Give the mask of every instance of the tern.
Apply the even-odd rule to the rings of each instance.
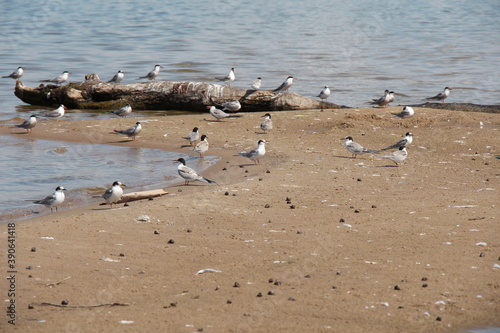
[[[296,79],[292,76],[288,76],[286,80],[277,88],[271,91],[276,92],[280,92],[278,93],[286,92],[293,84]]]
[[[381,155],[382,158],[384,158],[392,160],[398,167],[404,162],[408,155],[408,153],[405,147],[400,147],[399,149],[388,155]]]
[[[229,118],[237,118],[242,116],[240,115],[230,115],[219,109],[218,109],[214,106],[208,106],[210,114],[219,121],[220,119]]]
[[[113,111],[109,111],[109,113],[111,113],[121,117],[125,117],[130,114],[131,114],[132,110],[132,106],[131,108],[130,104],[126,104],[126,105],[122,107],[117,110]]]
[[[426,98],[426,100],[441,100],[441,103],[444,103],[444,101],[450,94],[450,92],[452,89],[453,88],[445,87],[444,91],[432,97]]]
[[[392,113],[392,115],[393,115],[400,118],[408,118],[413,116],[415,112],[414,112],[413,108],[409,106],[405,106],[401,112],[397,113]]]
[[[251,85],[251,88],[255,90],[260,90],[262,81],[261,77],[256,77],[258,78],[254,80]]]
[[[348,136],[349,137],[344,138],[345,142],[344,144],[348,151],[352,153],[352,157],[354,158],[358,155],[364,154],[367,153],[378,153],[379,151],[374,150],[366,148],[362,146],[358,143],[354,142],[352,137]]]
[[[112,185],[113,186],[109,188],[101,195],[93,196],[96,197],[100,197],[104,199],[110,206],[111,209],[115,203],[115,208],[117,203],[122,197],[123,195],[123,187],[127,187],[119,181],[115,181]]]
[[[2,76],[2,78],[11,78],[16,80],[22,77],[24,73],[24,69],[26,68],[20,66],[13,72],[10,75]]]
[[[402,147],[404,148],[409,146],[413,141],[413,135],[411,132],[407,132],[404,137],[404,138],[400,140],[396,143],[392,145],[382,149],[379,151],[383,151],[393,149],[398,149]]]
[[[133,126],[125,130],[114,130],[114,133],[122,134],[128,136],[126,137],[131,137],[134,142],[136,140],[136,136],[142,131],[142,126],[140,122],[136,122],[135,126]]]
[[[15,127],[23,128],[27,130],[27,133],[31,133],[33,128],[35,127],[37,123],[37,119],[39,119],[40,118],[36,115],[31,115],[29,118],[22,123],[18,125],[15,125]]]
[[[259,139],[257,148],[254,149],[249,152],[244,151],[244,152],[239,153],[239,156],[242,156],[248,158],[253,161],[254,161],[255,164],[260,164],[260,158],[264,156],[266,153],[265,144],[267,144],[268,143],[264,140],[260,140]]]
[[[185,185],[189,185],[189,182],[194,181],[199,181],[206,182],[212,184],[217,184],[216,182],[206,178],[200,175],[194,170],[189,167],[186,166],[186,162],[184,158],[180,158],[173,162],[175,162],[179,163],[178,168],[178,173],[185,181]]]
[[[65,199],[65,195],[64,192],[66,190],[63,186],[58,186],[53,194],[49,195],[43,199],[34,201],[32,203],[45,205],[46,207],[51,209],[52,214],[54,207],[57,213],[58,210],[58,206],[63,203]]]
[[[196,145],[192,150],[195,151],[199,153],[201,158],[204,158],[204,154],[209,148],[209,144],[207,140],[207,136],[206,135],[202,135],[201,137],[201,141],[198,143]]]
[[[189,141],[191,145],[195,145],[193,144],[198,140],[200,135],[199,134],[198,129],[199,131],[198,127],[194,127],[191,133],[188,134],[188,136],[184,137],[183,138]]]
[[[373,99],[373,100],[370,104],[379,106],[384,107],[393,101],[394,101],[394,94],[396,94],[392,91],[386,90],[384,91],[384,95],[378,99]]]
[[[52,79],[46,80],[40,80],[40,82],[49,82],[54,83],[60,85],[68,80],[69,76],[71,73],[67,71],[65,71],[62,73],[63,74]]]
[[[318,97],[323,100],[325,100],[330,96],[331,92],[328,86],[325,86],[323,89],[316,97]]]
[[[260,126],[260,128],[265,132],[263,133],[267,133],[267,131],[272,129],[273,127],[273,125],[270,113],[267,113],[263,116],[264,118]]]
[[[137,80],[142,79],[148,79],[154,81],[159,74],[161,68],[163,68],[163,66],[157,64],[152,71],[150,71],[147,75],[137,78]]]
[[[224,77],[217,77],[215,78],[219,81],[222,81],[229,85],[234,81],[235,81],[236,76],[235,75],[235,69],[233,68],[232,67],[228,75]]]
[[[113,76],[113,78],[106,82],[109,83],[117,83],[121,82],[124,78],[124,72],[120,70]]]
[[[63,117],[65,114],[66,107],[62,104],[60,104],[58,108],[52,111],[49,111],[42,114],[43,117],[58,119]]]
[[[241,103],[237,100],[233,101],[232,101],[221,103],[220,105],[224,108],[221,110],[225,111],[230,112],[236,112],[240,110],[241,108]]]

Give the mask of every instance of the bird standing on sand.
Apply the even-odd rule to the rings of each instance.
[[[396,143],[392,145],[382,149],[379,151],[383,151],[393,149],[398,149],[402,147],[404,148],[409,146],[413,141],[413,135],[411,132],[407,132],[404,137],[404,138],[400,140]]]
[[[163,68],[163,66],[157,64],[152,71],[150,71],[147,75],[137,78],[137,80],[142,79],[146,79],[150,80],[155,81],[156,78],[159,74],[161,68]]]
[[[142,126],[140,122],[136,122],[136,125],[129,128],[125,130],[114,130],[115,133],[126,135],[127,137],[131,137],[134,142],[136,140],[136,136],[142,131]]]
[[[65,114],[66,107],[62,104],[60,104],[58,108],[52,111],[49,111],[42,114],[43,117],[51,118],[56,119],[62,118]]]
[[[352,153],[352,157],[354,158],[358,155],[369,153],[378,153],[379,151],[374,150],[366,148],[362,146],[358,143],[354,142],[352,137],[348,136],[349,137],[344,138],[345,142],[344,144],[348,151]]]
[[[223,77],[217,77],[215,78],[219,81],[222,81],[229,85],[234,81],[235,81],[235,69],[233,68],[232,67],[228,75]]]
[[[262,81],[261,77],[259,77],[253,81],[251,85],[251,88],[255,90],[260,90]]]
[[[18,125],[15,125],[15,127],[23,128],[27,130],[27,133],[31,133],[33,128],[35,127],[37,123],[37,119],[39,119],[39,117],[35,115],[31,115],[29,118],[22,123]]]
[[[450,92],[452,89],[453,88],[445,87],[444,91],[432,97],[426,98],[426,100],[441,100],[441,103],[444,103],[444,101],[450,94]]]
[[[93,196],[96,197],[100,197],[104,199],[110,206],[110,208],[113,208],[113,204],[115,204],[115,208],[117,203],[122,197],[123,195],[123,187],[127,187],[119,181],[115,181],[112,185],[113,186],[109,188],[101,195]]]
[[[408,155],[408,153],[405,147],[400,147],[399,149],[388,155],[383,155],[380,157],[392,160],[398,167],[402,164],[403,164]]]
[[[193,144],[198,140],[200,135],[199,134],[198,127],[194,127],[191,133],[188,134],[188,136],[184,137],[183,138],[189,141],[191,145],[195,145]]]
[[[200,175],[194,170],[186,166],[186,162],[184,158],[180,158],[173,162],[175,162],[179,163],[178,168],[178,173],[185,181],[185,185],[189,185],[190,180],[191,181],[199,181],[206,182],[212,184],[216,184],[216,182],[206,178]]]
[[[120,70],[113,76],[113,78],[106,82],[109,83],[117,83],[121,82],[124,78],[124,72]]]
[[[206,135],[202,135],[201,137],[201,141],[198,143],[196,145],[192,150],[195,151],[199,153],[201,158],[204,158],[204,154],[209,148],[209,144],[207,140],[207,136]]]
[[[43,199],[34,201],[32,203],[45,205],[46,207],[51,209],[52,214],[54,207],[57,213],[58,210],[58,206],[63,203],[65,199],[65,195],[64,192],[66,190],[63,186],[58,186],[53,194],[49,195]]]
[[[318,97],[323,100],[325,100],[330,96],[331,92],[328,86],[325,86],[323,89],[316,97]]]
[[[254,149],[249,152],[244,151],[244,152],[239,153],[239,156],[242,156],[248,158],[253,161],[254,161],[255,164],[260,164],[260,158],[264,156],[266,153],[265,144],[267,144],[268,143],[264,140],[260,140],[259,139],[257,148]]]
[[[279,92],[280,93],[288,91],[288,90],[293,84],[296,79],[292,76],[288,76],[286,80],[277,88],[271,91],[275,92]]]
[[[215,106],[208,106],[210,114],[219,121],[220,119],[229,118],[237,118],[242,116],[240,115],[232,115],[228,114],[221,110],[216,108]]]
[[[409,106],[405,106],[401,112],[397,113],[392,113],[392,115],[393,115],[400,118],[408,118],[413,116],[415,112],[414,112],[413,108]]]
[[[264,118],[260,126],[260,128],[265,132],[263,133],[267,133],[267,131],[272,129],[273,127],[273,125],[270,113],[267,113],[263,116]]]
[[[40,82],[47,82],[54,83],[60,85],[68,80],[69,76],[71,73],[67,71],[64,71],[62,74],[52,79],[46,80],[40,80]]]
[[[20,66],[13,72],[10,75],[2,76],[2,78],[11,78],[16,80],[22,77],[24,73],[24,69],[26,68]]]
[[[131,114],[132,110],[130,104],[126,104],[126,105],[122,107],[117,110],[113,111],[109,111],[109,113],[112,113],[116,115],[121,117],[125,117],[130,114]]]

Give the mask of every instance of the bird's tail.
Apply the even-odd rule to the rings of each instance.
[[[216,182],[207,178],[203,177],[202,180],[210,184],[217,184]]]

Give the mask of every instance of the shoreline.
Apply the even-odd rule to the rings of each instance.
[[[469,327],[500,326],[498,281],[500,248],[497,238],[500,115],[417,108],[415,117],[402,120],[391,116],[399,107],[271,112],[275,128],[267,135],[256,135],[255,129],[264,113],[243,113],[243,117],[222,122],[204,121],[210,115],[202,114],[149,118],[137,142],[120,143],[110,130],[135,122],[135,118],[48,123],[34,129],[33,138],[63,141],[84,138],[89,143],[125,145],[176,151],[187,133],[196,126],[209,138],[211,154],[222,158],[202,174],[218,182],[218,186],[198,182],[184,187],[182,180],[167,189],[168,195],[149,201],[137,201],[113,210],[93,204],[17,222],[19,275],[18,326],[0,325],[9,331],[56,331],[69,327],[95,331],[156,331],[166,327],[173,331],[256,332],[274,331],[413,332],[455,332]],[[415,134],[406,163],[401,168],[375,155],[361,155],[352,160],[339,138],[349,135],[366,147],[379,149],[398,140],[408,130]],[[261,137],[270,142],[260,166],[234,154],[253,148]],[[67,299],[70,305],[92,305],[119,302],[128,306],[68,310],[41,304],[45,302],[58,304]],[[135,220],[141,213],[151,217],[150,223]],[[211,268],[221,272],[196,274],[199,270]]]

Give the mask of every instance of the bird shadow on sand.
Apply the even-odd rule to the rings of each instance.
[[[398,168],[398,167],[397,165],[393,165],[389,164],[387,165],[383,165],[377,166],[375,167],[382,168]]]
[[[124,139],[126,140],[112,141],[108,142],[112,144],[115,143],[125,143],[134,142],[134,140],[130,139]]]
[[[181,145],[180,149],[181,148],[186,148],[191,147],[192,148],[195,146],[189,145]]]
[[[334,155],[333,156],[333,157],[340,158],[348,159],[359,160],[365,160],[362,158],[355,158],[350,156]]]

